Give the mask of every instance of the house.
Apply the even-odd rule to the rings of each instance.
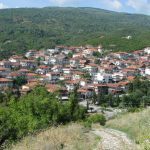
[[[86,100],[92,98],[94,94],[94,89],[91,87],[81,87],[83,88],[79,88],[77,92],[78,92],[80,100]]]
[[[22,58],[22,56],[15,55],[11,57],[10,56],[9,61],[13,63],[20,62],[20,61]]]
[[[98,48],[98,52],[101,53],[103,52],[103,48],[102,45],[99,45]]]
[[[70,81],[66,81],[65,84],[68,92],[73,91],[78,85],[80,81],[81,80],[68,80]]]
[[[85,73],[78,71],[74,71],[72,76],[72,80],[77,80],[82,78]]]
[[[7,68],[11,68],[11,62],[10,61],[2,60],[4,61],[0,61],[0,67]]]
[[[115,73],[112,74],[112,79],[114,82],[118,82],[124,79],[125,77],[123,73],[119,72]]]
[[[79,58],[77,57],[73,58],[71,58],[70,61],[70,66],[73,67],[78,67],[79,65]]]
[[[71,74],[72,72],[71,68],[69,67],[64,67],[66,68],[62,68],[63,74]]]
[[[150,67],[146,67],[145,70],[145,75],[149,75],[150,77]]]
[[[61,100],[65,101],[69,99],[69,97],[67,89],[64,87],[60,87],[59,85],[53,84],[47,84],[46,87],[47,91],[51,93],[53,93],[58,92],[58,96],[59,94],[58,99]]]
[[[45,61],[46,63],[44,64],[49,64],[56,65],[58,63],[58,59],[57,58],[53,56],[54,57],[50,57],[49,60]]]
[[[27,73],[31,73],[31,71],[27,69],[21,69],[17,71],[19,72],[18,73],[22,75],[26,75]]]
[[[36,53],[36,50],[29,50],[25,55],[25,57],[30,58],[30,57],[34,57]]]
[[[60,76],[60,73],[54,72],[50,72],[45,75],[49,78],[48,79],[51,83],[55,83],[59,80]]]
[[[124,52],[116,52],[118,53],[113,53],[114,57],[116,58],[123,59],[127,59],[129,55],[128,53]]]
[[[62,65],[56,65],[52,67],[51,70],[52,72],[61,73],[62,73],[63,69],[62,71],[63,68]]]
[[[108,89],[108,93],[115,94],[119,94],[123,93],[123,90],[119,84],[120,83],[109,83],[108,85],[107,83]]]
[[[42,65],[38,67],[35,72],[38,74],[45,74],[49,72],[50,71],[50,67],[49,67],[45,65]]]
[[[37,62],[34,60],[21,60],[20,63],[21,67],[24,68],[31,69],[35,69],[37,66]]]
[[[20,69],[21,65],[20,67],[20,62],[12,62],[11,65],[11,69],[17,70]]]
[[[61,55],[57,55],[57,60],[59,65],[65,65],[69,64],[69,60],[68,57],[63,54],[59,54]]]
[[[95,90],[95,91],[97,95],[100,94],[104,94],[104,95],[108,94],[108,88],[107,84],[95,84],[93,85]]]
[[[37,82],[32,82],[30,83],[29,83],[25,85],[22,86],[20,90],[20,93],[23,95],[28,93],[34,89],[35,87],[39,85],[39,83]]]
[[[90,83],[87,79],[82,79],[84,78],[80,79],[79,85],[81,86],[79,87],[83,87]]]
[[[91,76],[96,74],[98,70],[98,65],[96,64],[87,64],[83,69],[87,71],[88,71]]]
[[[144,51],[146,54],[150,54],[150,47],[148,47],[144,49]]]
[[[54,49],[48,49],[46,50],[47,54],[51,56],[55,54],[58,54],[59,52],[60,51],[56,48]]]
[[[93,56],[94,51],[95,52],[98,52],[98,49],[96,48],[89,48],[84,50],[83,49],[83,53],[84,57],[89,57]]]
[[[7,76],[8,79],[16,79],[18,77],[22,76],[19,72],[15,71],[14,72],[10,72]]]
[[[7,88],[9,88],[13,87],[13,81],[9,79],[4,78],[0,78],[0,88],[2,89]]]
[[[0,67],[0,77],[5,77],[11,72],[10,69]]]
[[[96,83],[107,83],[112,82],[112,75],[111,74],[101,73],[96,73],[93,78],[95,84]]]
[[[35,79],[38,78],[38,75],[34,73],[27,73],[26,76],[27,80]]]

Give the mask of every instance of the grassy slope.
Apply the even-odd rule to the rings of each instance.
[[[23,52],[28,49],[32,48],[36,48],[38,49],[43,48],[47,48],[62,44],[69,45],[80,45],[91,44],[96,45],[101,44],[108,49],[112,49],[124,51],[140,49],[146,46],[150,46],[150,16],[142,15],[134,15],[124,13],[120,13],[93,8],[64,8],[53,7],[49,8],[45,8],[39,9],[32,8],[16,9],[0,10],[0,48],[6,51]],[[121,37],[132,35],[134,39],[128,40]],[[111,47],[111,45],[116,45],[115,47]]]
[[[107,123],[107,127],[113,128],[125,132],[138,143],[141,145],[141,148],[148,150],[150,149],[150,109],[148,109],[141,112],[134,113],[130,113],[123,115],[119,116],[116,118],[112,120],[111,120]]]
[[[99,142],[99,138],[98,137],[94,135],[89,133],[85,128],[78,124],[69,124],[71,125],[64,126],[60,126],[56,128],[53,127],[34,136],[30,136],[26,137],[20,142],[12,147],[12,150],[31,150],[35,149],[37,150],[48,149],[57,150],[62,148],[63,145],[63,149],[68,150],[81,150],[85,149],[88,150],[92,150],[96,147],[98,142]]]

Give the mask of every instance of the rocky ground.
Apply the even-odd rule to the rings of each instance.
[[[101,138],[100,142],[95,150],[138,150],[138,147],[129,139],[125,133],[115,130],[111,129],[95,129],[91,132],[93,133]]]

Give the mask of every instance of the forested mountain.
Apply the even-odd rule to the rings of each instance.
[[[96,45],[101,44],[108,49],[112,49],[122,51],[126,51],[131,50],[140,49],[146,46],[150,46],[150,16],[114,12],[100,9],[92,8],[74,8],[49,7],[45,8],[28,8],[10,9],[0,10],[0,44],[1,56],[6,55],[7,51],[10,54],[14,52],[22,53],[26,50],[34,48],[38,49],[45,48],[50,48],[56,45],[82,45],[89,44]],[[132,39],[128,40],[123,37],[132,36]]]

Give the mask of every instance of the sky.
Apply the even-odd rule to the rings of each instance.
[[[0,9],[10,8],[29,7],[41,7],[55,6],[66,7],[68,6],[73,7],[92,7],[99,8],[116,11],[121,12],[136,13],[140,13],[150,15],[150,0],[0,0]]]

